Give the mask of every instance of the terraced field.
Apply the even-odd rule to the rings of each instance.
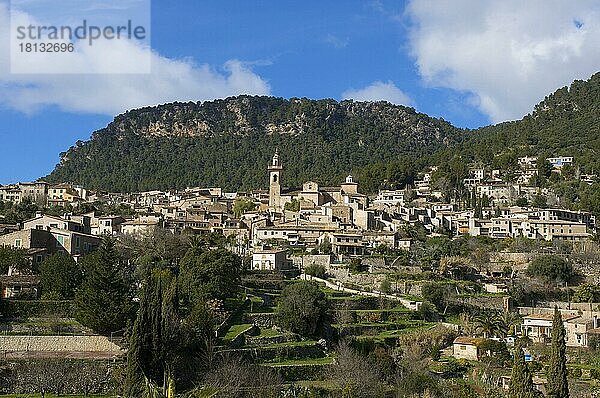
[[[305,383],[319,383],[326,371],[335,361],[332,348],[327,346],[324,340],[320,341],[313,340],[279,329],[276,324],[276,313],[277,303],[283,288],[294,280],[270,279],[264,280],[256,278],[243,281],[246,300],[238,316],[232,318],[230,325],[221,340],[221,350],[225,353],[236,353],[246,359],[277,370],[285,381]],[[414,318],[415,313],[390,299],[357,295],[328,288],[322,285],[321,289],[326,295],[330,304],[329,330],[337,337],[351,338],[358,342],[394,345],[400,335],[421,329],[429,328],[434,325]]]

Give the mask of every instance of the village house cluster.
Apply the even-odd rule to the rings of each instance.
[[[516,335],[507,337],[503,339],[496,337],[489,338],[464,336],[457,337],[449,351],[454,358],[465,360],[478,361],[490,356],[489,341],[503,342],[510,346],[514,346],[516,337],[521,336],[535,343],[550,345],[554,319],[554,308],[517,307],[517,312],[522,316],[522,323],[517,326],[515,330]],[[594,307],[588,303],[556,303],[560,308],[563,326],[565,331],[565,345],[570,348],[577,349],[596,347],[600,337],[600,308]],[[543,394],[547,393],[548,378],[533,376],[533,382],[534,388]],[[533,362],[540,361],[540,358],[532,354],[527,347],[524,351],[525,362]],[[503,375],[500,379],[501,387],[507,391],[510,386],[511,376]],[[588,377],[590,370],[586,370]]]
[[[65,214],[61,217],[39,214],[17,226],[0,223],[0,244],[24,248],[31,253],[33,262],[42,262],[47,255],[62,250],[76,257],[92,250],[97,246],[102,235],[140,234],[160,227],[177,234],[187,232],[196,234],[218,232],[231,239],[233,250],[241,254],[259,253],[261,258],[272,257],[269,261],[254,261],[252,268],[273,269],[287,263],[274,253],[280,248],[296,248],[310,251],[325,243],[330,244],[332,253],[337,257],[367,255],[377,248],[410,249],[412,239],[405,233],[406,226],[420,224],[431,237],[447,231],[454,235],[488,236],[492,238],[523,237],[553,241],[579,241],[588,239],[595,228],[595,217],[587,212],[553,208],[536,208],[513,206],[518,197],[533,198],[540,190],[526,185],[505,183],[501,178],[499,169],[488,172],[483,168],[474,168],[464,184],[489,201],[489,206],[481,208],[478,215],[474,208],[460,209],[458,203],[442,203],[442,193],[431,188],[431,177],[436,168],[428,169],[410,190],[383,190],[371,198],[359,192],[359,185],[350,174],[338,187],[324,187],[313,181],[307,181],[298,189],[284,188],[284,165],[277,151],[267,169],[270,189],[228,193],[219,188],[190,188],[180,191],[152,191],[133,193],[116,193],[93,191],[72,184],[22,183],[0,187],[0,201],[18,203],[28,198],[42,207],[75,208],[86,203],[99,203],[130,208],[133,216],[111,215],[97,216],[95,211],[80,215]],[[522,174],[517,177],[525,183],[535,174],[537,159],[532,156],[518,159]],[[558,173],[566,165],[572,164],[573,157],[548,158]],[[236,205],[239,201],[253,205],[236,215]],[[542,192],[551,198],[551,192]]]

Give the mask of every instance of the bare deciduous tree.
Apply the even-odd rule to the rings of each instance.
[[[336,385],[338,392],[343,397],[383,397],[385,392],[385,387],[382,382],[383,378],[381,372],[366,358],[355,352],[346,342],[342,341],[338,347],[336,361],[329,371],[328,378],[332,383]]]
[[[203,385],[213,391],[219,391],[217,396],[225,398],[276,397],[280,388],[282,381],[278,374],[269,368],[255,364],[251,364],[238,357],[232,356],[224,356],[219,365],[205,375],[204,381]]]

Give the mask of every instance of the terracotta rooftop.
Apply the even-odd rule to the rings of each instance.
[[[546,320],[551,321],[555,318],[553,313],[546,313],[544,314],[532,314],[522,317],[525,319],[529,319]],[[562,321],[566,321],[579,317],[579,315],[564,314],[560,314],[562,315]]]
[[[478,346],[487,340],[483,338],[476,338],[465,336],[460,336],[455,339],[453,343],[456,344],[471,345]]]

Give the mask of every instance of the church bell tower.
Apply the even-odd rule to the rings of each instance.
[[[280,160],[277,148],[271,162],[272,163],[268,166],[269,176],[269,207],[279,210],[281,201],[281,175],[283,171],[283,167]]]

